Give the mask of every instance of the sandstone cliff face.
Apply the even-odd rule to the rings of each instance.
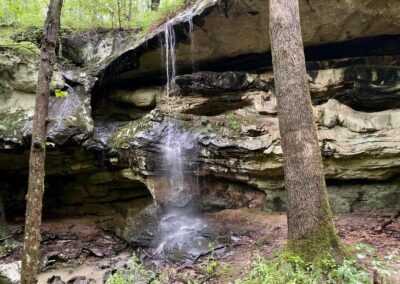
[[[118,231],[127,238],[133,234],[122,227],[135,221],[128,216],[144,214],[136,208],[145,207],[147,211],[158,211],[148,205],[152,198],[159,204],[171,202],[171,197],[162,189],[167,179],[161,167],[161,149],[167,123],[173,121],[194,135],[197,144],[186,151],[191,162],[187,166],[189,185],[201,188],[192,203],[207,210],[247,206],[280,211],[285,209],[285,201],[281,150],[269,50],[267,5],[263,1],[237,2],[230,7],[218,6],[214,0],[207,0],[170,20],[174,26],[177,39],[176,49],[178,74],[174,96],[167,98],[164,91],[165,73],[161,58],[162,25],[145,35],[128,35],[124,32],[99,35],[68,35],[63,38],[64,56],[71,64],[57,67],[53,88],[68,91],[66,98],[51,98],[48,139],[56,145],[48,149],[47,170],[47,211],[64,214],[117,212],[124,218]],[[365,210],[398,210],[400,206],[400,54],[400,5],[399,1],[358,0],[354,1],[310,1],[311,6],[301,0],[301,14],[310,86],[332,208],[337,212]],[[1,48],[0,57],[0,153],[0,190],[6,198],[9,212],[22,211],[27,169],[27,157],[37,69],[37,52],[22,55],[16,48]],[[195,31],[191,42],[187,22],[189,13],[194,15]]]

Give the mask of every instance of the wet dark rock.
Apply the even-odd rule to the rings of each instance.
[[[271,79],[266,78],[262,78],[262,76],[256,75],[251,75],[246,73],[234,72],[199,72],[191,74],[176,76],[176,83],[180,93],[193,93],[212,94],[224,92],[242,91],[250,89],[255,89],[267,91],[272,87],[271,83]]]
[[[228,181],[220,180],[205,179],[201,181],[201,187],[204,188],[203,193],[199,201],[202,210],[207,211],[222,210],[220,209],[230,208],[253,207],[253,205],[257,203],[261,205],[264,197],[264,193],[253,188],[249,186],[242,184],[229,183]]]
[[[124,212],[122,214],[115,217],[113,229],[116,233],[118,235],[135,247],[148,247],[151,242],[156,238],[158,229],[159,218],[163,211],[160,205],[156,204],[150,199],[138,199],[133,201],[127,206],[124,208]]]
[[[93,279],[89,278],[89,279],[84,276],[76,276],[67,281],[67,284],[94,284],[96,283]]]
[[[46,255],[46,257],[48,261],[63,262],[67,262],[68,260],[64,254],[60,252],[56,251],[55,251]]]
[[[60,276],[54,276],[54,275],[46,281],[48,282],[46,283],[53,284],[65,284],[64,280],[63,282]]]
[[[200,257],[209,253],[218,247],[218,249],[225,247],[230,241],[230,232],[218,227],[210,225],[199,213],[195,208],[170,208],[162,215],[156,237],[149,248],[143,248],[137,252],[147,261],[152,262],[155,266],[159,266],[183,264],[187,265],[192,264],[197,261]]]
[[[82,251],[89,254],[90,255],[100,258],[103,258],[104,256],[104,255],[101,251],[101,250],[94,248],[83,248]]]

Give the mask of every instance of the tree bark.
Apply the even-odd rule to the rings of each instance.
[[[33,121],[31,146],[29,164],[29,173],[26,214],[25,223],[25,232],[22,262],[21,279],[21,284],[29,284],[37,282],[37,278],[39,263],[40,232],[42,208],[42,201],[44,192],[45,158],[47,126],[47,120],[50,90],[50,83],[53,73],[56,56],[55,52],[60,24],[60,17],[63,0],[51,0],[49,7],[44,29],[43,40],[41,48],[41,59],[39,68],[34,117]]]
[[[285,182],[288,204],[288,251],[300,256],[307,261],[317,261],[322,257],[326,257],[328,253],[338,260],[342,259],[343,253],[341,243],[335,228],[328,200],[322,161],[315,124],[314,123],[311,99],[307,77],[301,32],[298,0],[269,0],[270,17],[270,33],[276,96],[277,97],[279,125],[283,153]]]
[[[129,0],[128,9],[128,15],[127,13],[128,22],[129,24],[127,25],[131,25],[132,13],[132,4],[133,0]]]
[[[118,19],[119,29],[122,29],[122,17],[121,13],[122,15],[121,11],[122,9],[120,1],[117,1],[117,5]]]

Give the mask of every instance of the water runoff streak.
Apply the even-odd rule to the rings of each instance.
[[[175,44],[176,42],[175,37],[175,33],[172,24],[168,25],[168,23],[164,31],[165,41],[164,45],[165,49],[165,65],[167,81],[166,84],[166,96],[170,98],[171,90],[176,87],[175,86],[176,65]]]
[[[196,55],[196,49],[194,31],[194,26],[193,19],[194,15],[190,15],[189,22],[188,20],[189,26],[190,39],[191,51],[191,59],[192,69],[192,73],[197,72],[197,67],[195,55]]]

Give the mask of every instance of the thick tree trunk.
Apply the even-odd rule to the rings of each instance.
[[[315,124],[314,124],[311,100],[307,77],[300,23],[298,0],[269,0],[270,14],[270,33],[276,94],[278,105],[278,114],[284,161],[284,170],[288,204],[288,250],[299,255],[308,261],[315,261],[329,253],[337,259],[341,259],[343,254],[341,243],[335,228],[328,200],[322,161]]]
[[[42,202],[44,190],[46,136],[47,130],[47,120],[50,90],[50,82],[53,75],[53,70],[56,56],[55,52],[60,24],[60,17],[63,0],[51,0],[44,29],[43,40],[41,48],[41,59],[39,69],[36,97],[35,112],[33,122],[31,148],[29,164],[29,173],[26,214],[25,227],[24,247],[22,263],[21,280],[21,284],[29,284],[37,282],[37,278],[39,262],[40,228],[41,224]]]

